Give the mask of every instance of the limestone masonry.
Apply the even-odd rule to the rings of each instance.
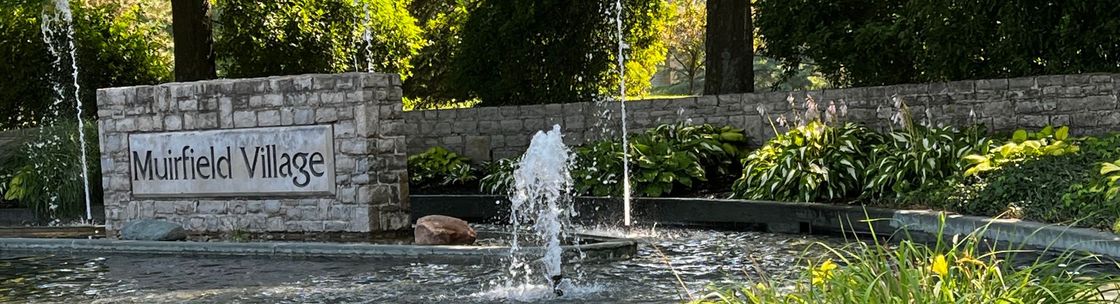
[[[217,233],[241,231],[253,233],[330,232],[367,234],[407,229],[410,225],[406,166],[405,125],[402,113],[400,78],[394,74],[348,73],[223,80],[103,89],[97,91],[106,228],[113,237],[126,221],[137,219],[160,219],[178,223],[193,233]]]
[[[927,118],[934,124],[963,126],[981,122],[994,131],[1009,131],[1018,128],[1037,128],[1046,125],[1069,125],[1075,134],[1091,134],[1120,130],[1120,109],[1117,98],[1120,87],[1120,74],[1078,74],[980,80],[821,90],[720,95],[627,102],[628,126],[631,131],[640,131],[660,124],[687,121],[694,123],[728,124],[744,128],[755,144],[774,136],[767,118],[791,117],[792,111],[805,112],[803,101],[810,94],[824,111],[832,101],[838,108],[846,105],[846,115],[841,120],[861,123],[881,130],[890,128],[893,104],[892,96],[896,96],[909,106],[916,122]],[[415,111],[405,113],[407,144],[409,153],[416,153],[433,146],[441,146],[479,161],[520,155],[527,147],[533,133],[560,123],[568,144],[576,144],[601,136],[603,127],[618,129],[618,103],[610,104],[610,119],[602,119],[602,112],[609,109],[591,103],[558,104]],[[786,100],[792,94],[796,99],[796,107],[792,109]],[[766,116],[760,115],[759,108],[763,109]]]

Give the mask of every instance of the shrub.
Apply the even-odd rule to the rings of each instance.
[[[791,1],[779,0],[761,0],[757,2],[755,23],[762,40],[761,54],[781,61],[791,70],[802,63],[812,62],[832,83],[842,86],[866,86],[973,79],[1008,78],[1021,76],[1120,71],[1120,23],[1115,22],[1115,16],[1120,16],[1120,7],[1108,1],[1081,1],[1056,5],[1043,5],[1029,0],[983,1],[932,0],[928,1],[850,1],[841,5],[834,1],[822,0]]]
[[[31,209],[39,220],[55,224],[85,216],[85,199],[79,145],[77,123],[65,121],[41,128],[37,138],[26,143],[14,154],[4,156],[3,164],[0,168],[0,192],[5,200],[17,201]],[[99,153],[97,142],[97,128],[95,123],[87,121],[84,125],[87,144],[86,158],[88,166],[91,204],[101,205],[103,199],[101,190]]]
[[[1068,127],[1061,127],[1055,130],[1052,126],[1048,126],[1037,132],[1030,132],[1021,129],[1014,132],[1010,141],[998,147],[983,147],[980,154],[969,155],[964,158],[971,164],[964,173],[965,177],[999,169],[1006,164],[1016,163],[1046,155],[1059,156],[1070,153],[1078,153],[1079,147],[1066,141],[1069,131]]]
[[[866,128],[849,123],[834,127],[815,120],[803,126],[795,128],[770,140],[760,148],[746,157],[742,174],[732,187],[733,196],[737,198],[794,201],[836,200],[848,197],[863,189],[864,173],[869,165],[869,147],[882,142],[882,136]]]
[[[479,181],[481,191],[485,193],[496,194],[507,194],[514,184],[513,175],[519,164],[520,158],[514,159],[510,159],[506,158],[484,163],[483,168],[484,175]]]
[[[700,189],[701,184],[696,181],[708,181],[710,176],[723,180],[728,173],[742,171],[737,159],[747,151],[747,139],[742,130],[730,126],[716,127],[708,124],[698,125],[664,124],[631,137],[630,146],[633,189],[637,195],[658,196],[669,194],[680,194]],[[617,196],[622,194],[623,152],[621,143],[616,140],[598,140],[573,149],[572,174],[576,194],[595,196]],[[509,160],[500,160],[487,166],[486,175],[481,181],[483,191],[502,194],[508,186],[512,169],[517,163]]]
[[[429,188],[439,185],[444,186],[465,185],[478,179],[469,159],[441,147],[434,147],[422,153],[408,157],[408,168],[410,176],[410,184],[422,188]]]
[[[960,174],[964,166],[963,157],[972,154],[980,147],[986,147],[988,143],[981,128],[974,127],[959,131],[950,127],[934,128],[919,126],[913,126],[901,131],[888,132],[884,143],[873,146],[870,151],[872,160],[867,172],[866,195],[872,197],[898,197],[922,188],[927,188],[954,175]]]
[[[1055,223],[1071,223],[1079,226],[1109,229],[1120,215],[1120,201],[1108,196],[1109,183],[1108,177],[1100,173],[1102,164],[1120,156],[1120,136],[1059,140],[1066,137],[1065,127],[1049,133],[1046,129],[1035,134],[1019,130],[1009,142],[993,149],[984,157],[987,170],[977,170],[950,187],[958,189],[959,196],[945,201],[940,207],[968,214],[983,215],[997,215],[1006,213],[1010,216],[1039,221]],[[969,160],[981,159],[974,155]]]
[[[691,179],[695,178],[704,181],[717,181],[713,183],[703,183],[710,188],[718,188],[728,186],[736,174],[742,170],[740,159],[748,150],[748,140],[743,130],[732,126],[716,127],[709,124],[695,125],[679,124],[663,124],[635,137],[631,149],[634,155],[649,155],[656,153],[649,143],[666,143],[670,151],[686,153],[687,155],[677,157],[690,163],[698,163],[701,171],[691,172],[682,167],[670,171],[679,171],[675,174],[669,174],[664,178],[679,181],[686,189],[697,190],[701,185],[693,185]],[[671,191],[674,183],[665,183],[657,182],[653,175],[661,176],[666,172],[649,172],[662,170],[649,169],[641,165],[642,158],[638,157],[638,166],[634,173],[636,183],[639,187],[639,192],[652,196],[661,196],[645,189],[655,185],[664,193]],[[660,153],[659,157],[675,157],[665,153]]]
[[[623,155],[622,144],[618,141],[603,140],[589,143],[575,149],[574,163],[571,174],[574,180],[575,193],[584,195],[599,196],[614,196],[621,195],[623,191],[622,177],[623,173]]]
[[[407,78],[411,69],[410,59],[421,46],[420,30],[402,2],[389,0],[306,0],[272,1],[218,0],[213,10],[215,15],[214,45],[219,71],[222,76],[234,78],[313,73],[333,73],[371,69],[378,72],[397,73]],[[368,45],[363,38],[368,30],[370,40]]]
[[[981,238],[986,226],[959,239],[943,240],[940,236],[929,245],[906,239],[895,245],[882,244],[877,240],[851,243],[838,249],[817,243],[828,254],[820,258],[806,258],[807,264],[800,278],[792,282],[764,280],[756,283],[718,289],[695,302],[702,303],[1113,303],[1108,294],[1116,290],[1120,281],[1114,276],[1096,273],[1087,276],[1081,273],[1081,267],[1100,262],[1099,258],[1091,257],[1080,258],[1072,252],[1055,257],[1043,255],[1032,259],[1019,256],[1024,250],[1012,246],[1002,249],[990,245]]]
[[[648,132],[631,139],[631,149],[635,164],[631,179],[638,193],[648,196],[659,196],[672,193],[675,185],[679,184],[688,188],[693,188],[694,182],[706,181],[705,173],[697,154],[686,148],[686,142],[659,137],[657,133]]]

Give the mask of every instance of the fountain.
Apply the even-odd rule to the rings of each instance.
[[[561,262],[562,254],[561,239],[564,235],[564,227],[570,225],[570,217],[574,215],[574,209],[571,203],[570,192],[573,184],[569,171],[570,160],[569,150],[563,143],[560,126],[556,125],[549,131],[536,133],[513,175],[514,181],[514,189],[511,195],[511,214],[512,232],[510,259],[510,281],[522,280],[524,284],[531,285],[533,281],[533,271],[531,265],[524,260],[519,238],[522,223],[531,223],[534,234],[528,239],[543,243],[545,248],[543,255],[540,259],[544,266],[544,276],[555,294],[559,296],[563,294],[561,285],[563,281]]]
[[[355,52],[354,59],[354,68],[356,72],[362,71],[360,67],[361,65],[359,58],[359,54],[364,55],[365,72],[373,72],[373,65],[371,60],[372,54],[371,46],[372,34],[370,28],[371,16],[368,2],[360,0],[354,0],[354,5],[356,6],[360,4],[362,9],[363,14],[359,20],[363,21],[361,26],[363,30],[361,37],[362,41],[361,47],[363,49],[359,52]]]
[[[50,52],[55,58],[53,64],[57,70],[63,71],[63,53],[69,56],[76,112],[78,135],[80,146],[80,151],[81,177],[83,181],[84,199],[86,211],[86,221],[92,222],[92,210],[90,194],[88,164],[86,157],[87,146],[82,119],[83,112],[78,79],[78,71],[76,51],[74,40],[73,17],[68,0],[54,0],[53,11],[45,9],[42,17],[41,30],[43,38]],[[58,114],[58,107],[65,99],[65,91],[63,85],[56,81],[53,86],[57,99],[51,104],[51,111],[56,117]],[[66,39],[64,46],[55,45],[53,37],[57,36],[56,27],[62,28]],[[57,204],[51,207],[57,208]],[[50,123],[49,119],[46,123]]]
[[[615,21],[618,32],[618,52],[617,61],[620,81],[619,82],[619,101],[620,107],[623,154],[623,223],[625,227],[631,227],[631,193],[632,193],[630,180],[628,138],[626,104],[625,65],[625,51],[629,46],[624,39],[622,15],[623,13],[621,0],[616,0],[615,7],[617,13],[615,17]]]

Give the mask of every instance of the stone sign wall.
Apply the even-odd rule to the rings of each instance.
[[[628,128],[636,132],[664,123],[682,122],[728,124],[744,128],[756,145],[774,136],[769,120],[784,117],[792,121],[793,113],[806,113],[805,98],[810,95],[817,101],[819,110],[824,111],[831,105],[846,110],[841,120],[857,122],[879,129],[889,129],[894,111],[894,96],[908,105],[916,120],[927,120],[934,124],[963,126],[981,122],[994,131],[1009,131],[1018,128],[1037,128],[1049,124],[1071,126],[1072,132],[1083,134],[1120,131],[1120,105],[1117,100],[1120,83],[1120,74],[1078,74],[948,82],[839,89],[721,95],[627,102]],[[605,107],[590,103],[490,107],[463,109],[413,111],[405,113],[407,144],[409,153],[417,153],[434,146],[442,146],[476,160],[486,160],[520,155],[526,148],[533,133],[559,123],[569,144],[577,144],[602,135],[604,128],[618,130],[617,102]],[[792,108],[787,100],[791,95],[797,100]],[[604,110],[613,112],[605,120]]]
[[[269,233],[335,232],[370,236],[410,227],[404,129],[399,76],[387,74],[347,73],[174,83],[151,86],[101,89],[97,92],[102,170],[107,231],[111,237],[130,219],[160,219],[178,223],[193,233],[226,233],[230,232]]]

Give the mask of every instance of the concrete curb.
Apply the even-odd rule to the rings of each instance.
[[[428,246],[343,243],[257,242],[242,243],[220,242],[173,242],[94,239],[49,239],[27,238],[0,238],[0,252],[36,252],[80,254],[103,254],[107,253],[126,254],[165,255],[267,257],[333,258],[384,258],[428,261],[433,260],[456,260],[469,261],[502,259],[509,255],[509,247],[499,246]],[[629,239],[618,239],[586,236],[599,242],[563,247],[565,257],[572,257],[582,252],[586,260],[612,260],[627,259],[636,254],[637,241]],[[544,247],[523,248],[531,252],[543,251]]]
[[[926,210],[897,210],[857,206],[832,205],[828,204],[692,198],[636,198],[631,205],[637,223],[751,229],[779,233],[821,234],[861,233],[890,237],[906,233],[914,237],[931,237],[939,233],[948,240],[957,235],[963,236],[979,230],[986,239],[1055,252],[1078,251],[1120,258],[1120,235],[1089,229],[1026,221],[969,216]],[[500,196],[470,195],[412,195],[411,200],[414,218],[431,214],[440,214],[482,220],[502,220],[504,201]],[[614,198],[580,197],[575,199],[580,222],[616,224],[621,220],[622,201]],[[944,230],[939,230],[940,216],[945,215]]]
[[[945,225],[941,234],[948,239],[957,234],[963,236],[978,231],[985,238],[997,241],[1060,252],[1072,251],[1087,252],[1120,259],[1120,236],[1115,234],[1092,229],[1081,228],[1012,219],[995,219],[983,217],[952,214],[945,214]],[[939,231],[939,219],[943,211],[900,210],[895,211],[890,224],[896,228],[936,235]]]

